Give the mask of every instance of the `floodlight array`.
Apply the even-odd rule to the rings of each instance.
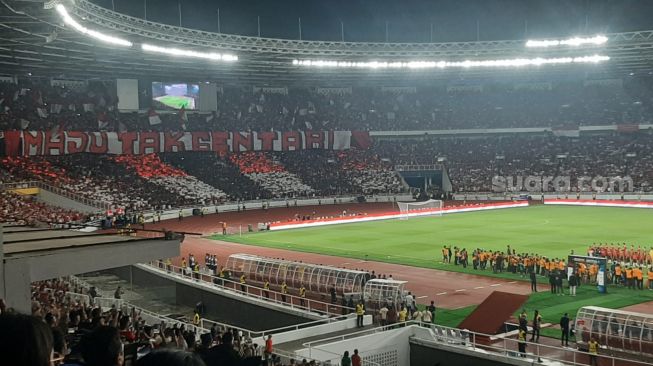
[[[205,59],[215,61],[224,61],[231,62],[239,60],[236,55],[210,52],[200,52],[175,48],[163,47],[146,44],[142,44],[141,47],[143,51],[165,54],[173,56],[197,58]],[[122,46],[132,47],[133,43],[127,40],[112,36],[107,35],[100,32],[89,29],[85,27],[71,17],[66,8],[61,4],[57,4],[56,9],[65,23],[77,31],[88,36],[106,43]]]
[[[127,40],[107,35],[94,30],[89,29],[85,27],[72,18],[66,9],[62,4],[56,5],[56,9],[62,18],[65,24],[69,25],[77,31],[81,33],[106,43],[122,46],[128,47],[132,47],[133,43]]]
[[[196,51],[173,48],[163,47],[146,44],[142,44],[142,49],[145,51],[164,54],[175,56],[197,58],[206,59],[214,61],[226,61],[230,62],[237,61],[238,59],[237,55],[215,53],[209,52],[200,52]]]
[[[593,45],[600,45],[604,44],[608,41],[607,37],[601,35],[597,35],[597,36],[585,38],[577,37],[572,38],[563,40],[528,40],[526,43],[526,47],[535,48],[541,48],[561,46],[570,46]]]
[[[511,67],[536,66],[562,64],[585,63],[596,63],[608,61],[611,57],[600,55],[593,55],[589,56],[550,58],[524,58],[510,59],[488,60],[441,61],[400,61],[394,62],[372,61],[340,61],[318,60],[293,60],[292,64],[296,66],[307,67],[336,68],[403,69],[431,69],[462,68],[478,68]]]

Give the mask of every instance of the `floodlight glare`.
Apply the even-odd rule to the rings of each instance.
[[[173,48],[163,47],[146,44],[142,44],[142,49],[145,51],[158,53],[165,54],[173,56],[186,57],[199,58],[206,59],[214,61],[225,61],[230,62],[237,61],[238,59],[237,55],[215,53],[211,52],[212,53],[200,52],[196,51]]]
[[[62,4],[56,5],[56,9],[62,18],[65,24],[69,25],[77,31],[88,36],[104,42],[116,45],[130,47],[134,44],[127,40],[111,36],[101,33],[97,31],[91,30],[85,27],[72,18],[66,9]]]
[[[451,68],[471,68],[514,67],[580,63],[597,63],[610,60],[610,57],[601,55],[590,55],[592,56],[548,58],[529,58],[486,60],[442,61],[395,61],[391,62],[373,61],[341,61],[319,60],[300,60],[296,59],[292,61],[292,65],[304,67],[333,68],[358,68],[381,69],[431,69],[436,68],[440,69]]]
[[[528,40],[526,43],[526,47],[533,48],[542,48],[560,46],[570,46],[593,45],[600,45],[604,44],[608,41],[607,37],[600,35],[595,36],[587,38],[576,37],[564,40]]]

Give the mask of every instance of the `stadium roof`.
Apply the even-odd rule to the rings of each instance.
[[[566,48],[527,49],[523,40],[433,43],[379,43],[289,40],[214,33],[152,22],[111,11],[85,0],[52,0],[47,2],[32,0],[1,0],[0,5],[0,68],[4,74],[93,79],[135,78],[168,81],[215,81],[225,84],[286,85],[371,85],[375,84],[409,85],[445,79],[502,77],[520,75],[530,78],[573,75],[596,77],[621,77],[630,73],[647,74],[653,72],[653,31],[605,34],[610,40],[600,48],[594,45]],[[601,64],[579,65],[553,65],[527,68],[473,69],[381,70],[301,67],[291,64],[294,59],[344,60],[349,61],[445,60],[450,61],[547,57],[572,57],[596,54],[608,55],[611,61]],[[226,52],[238,55],[237,63],[223,63],[144,53],[140,47],[123,48],[101,43],[64,25],[54,6],[59,3],[64,4],[72,16],[86,27],[136,42],[208,52]]]

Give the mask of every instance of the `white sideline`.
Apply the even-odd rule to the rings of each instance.
[[[622,201],[620,200],[586,200],[558,199],[546,200],[545,198],[544,203],[546,205],[561,205],[584,206],[607,207],[614,207],[637,208],[644,208],[653,209],[653,202]]]
[[[365,216],[345,217],[338,219],[329,220],[293,223],[282,223],[270,225],[270,231],[291,229],[322,226],[340,224],[364,222],[375,221],[408,217],[433,216],[433,211],[425,212],[412,212],[403,214],[399,213],[393,213]],[[530,204],[524,202],[486,204],[477,206],[459,208],[443,209],[442,214],[460,213],[511,208],[526,207]]]

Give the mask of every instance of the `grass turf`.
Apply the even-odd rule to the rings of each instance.
[[[578,254],[584,254],[588,245],[594,242],[624,242],[649,247],[652,231],[647,224],[653,217],[653,212],[646,209],[591,207],[541,206],[459,214],[404,220],[390,220],[268,232],[261,232],[228,236],[214,235],[215,239],[260,246],[378,261],[461,272],[475,272],[458,266],[441,263],[441,250],[443,245],[452,245],[468,249],[469,253],[476,247],[505,251],[508,244],[519,253],[527,252],[565,259],[572,249]],[[514,278],[513,274],[495,274],[496,277]],[[485,275],[494,275],[486,271],[478,273]]]
[[[177,96],[167,95],[156,98],[156,100],[170,107],[181,110],[182,106],[188,109],[193,109],[191,103],[193,99],[190,97],[182,96]]]
[[[522,208],[468,213],[404,220],[392,220],[270,232],[264,232],[227,236],[215,235],[215,239],[268,247],[393,263],[521,280],[528,280],[517,275],[504,273],[500,274],[441,263],[441,249],[444,244],[467,248],[470,253],[476,247],[505,251],[508,244],[519,252],[537,253],[551,257],[566,258],[572,249],[576,254],[584,254],[588,245],[594,242],[621,242],[649,247],[652,231],[648,225],[653,216],[653,212],[646,209],[591,207],[546,206],[541,205]],[[564,312],[573,317],[580,306],[591,305],[616,308],[653,300],[653,291],[634,291],[611,286],[607,295],[598,295],[595,286],[581,286],[576,297],[551,295],[547,292],[548,282],[544,277],[538,277],[540,292],[531,296],[525,306],[531,315],[534,309],[540,309],[546,322],[557,323]],[[455,325],[468,314],[469,308],[444,311],[443,325]]]
[[[653,301],[653,292],[646,290],[630,290],[626,288],[615,286],[610,286],[607,294],[598,294],[595,285],[583,285],[577,289],[577,296],[573,297],[567,295],[559,296],[551,294],[548,290],[548,286],[541,286],[540,292],[531,295],[523,307],[527,311],[529,324],[532,319],[535,310],[539,310],[542,316],[543,323],[552,323],[551,327],[543,328],[540,335],[555,338],[560,338],[560,329],[556,327],[564,313],[568,313],[569,317],[574,319],[579,308],[583,306],[597,306],[609,308],[620,308],[648,301]],[[457,309],[438,309],[436,316],[436,323],[444,326],[455,327],[476,308],[476,305]],[[516,319],[519,315],[521,309],[514,314]]]

